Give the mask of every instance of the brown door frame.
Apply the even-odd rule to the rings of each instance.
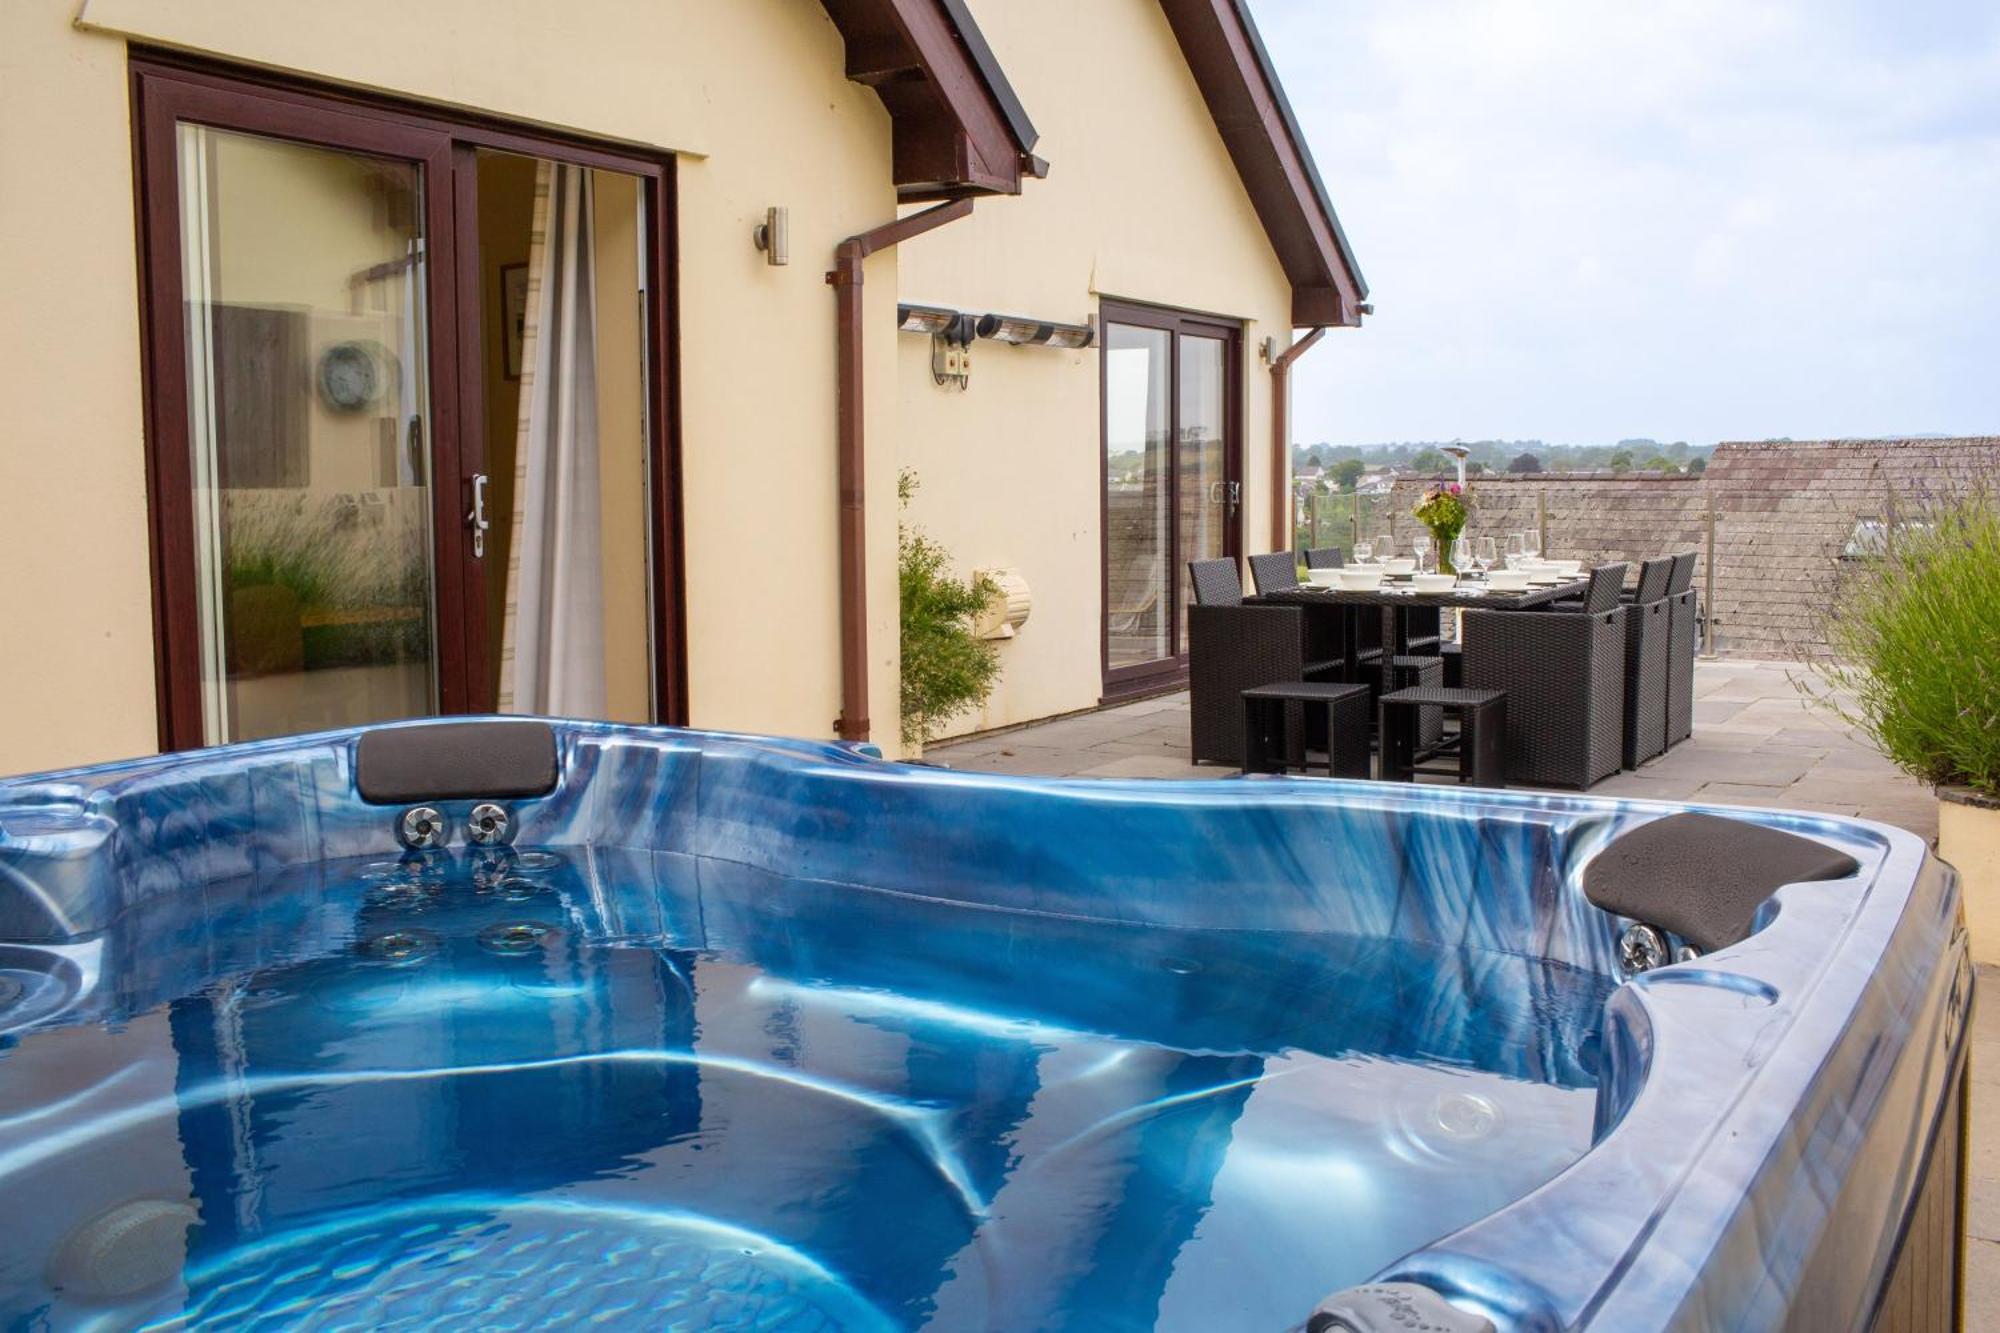
[[[1224,341],[1224,484],[1239,487],[1239,498],[1228,505],[1223,532],[1224,553],[1233,559],[1241,557],[1244,411],[1243,320],[1126,299],[1100,298],[1099,327],[1105,331],[1101,345],[1108,347],[1108,324],[1115,323],[1169,332],[1168,431],[1172,443],[1168,501],[1170,518],[1164,589],[1168,616],[1168,656],[1153,662],[1112,668],[1109,658],[1108,604],[1110,576],[1106,383],[1108,358],[1100,352],[1099,434],[1100,604],[1099,618],[1102,696],[1105,701],[1178,687],[1186,681],[1187,659],[1181,648],[1180,576],[1185,560],[1180,548],[1180,345],[1183,335],[1214,338]]]
[[[433,108],[162,53],[135,51],[131,62],[147,457],[160,746],[168,751],[203,744],[195,599],[191,472],[187,434],[176,127],[182,121],[413,162],[424,169],[433,507],[439,712],[490,710],[482,570],[468,557],[472,478],[485,469],[475,153],[488,148],[639,176],[648,222],[646,414],[649,428],[652,649],[656,720],[671,725],[687,721],[675,184],[673,156],[513,126],[483,117],[443,117]]]

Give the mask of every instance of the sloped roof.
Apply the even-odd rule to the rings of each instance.
[[[847,77],[875,89],[892,118],[894,181],[904,202],[1019,192],[1023,176],[1043,175],[1047,166],[1033,155],[1037,132],[963,0],[821,0],[845,40]],[[1160,0],[1163,11],[1290,283],[1294,325],[1359,325],[1369,291],[1245,0]]]
[[[1359,325],[1369,291],[1248,8],[1248,0],[1160,0],[1166,16],[1293,289],[1294,325]]]
[[[847,78],[873,88],[892,117],[892,170],[900,199],[909,202],[1019,192],[1023,175],[1040,175],[1045,168],[1031,153],[1037,138],[1033,125],[962,0],[821,0],[845,42]]]

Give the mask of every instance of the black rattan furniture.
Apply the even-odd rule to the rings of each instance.
[[[1588,588],[1581,580],[1552,587],[1521,592],[1488,592],[1473,585],[1438,594],[1418,594],[1392,589],[1362,591],[1304,585],[1257,598],[1261,604],[1353,608],[1361,613],[1348,622],[1351,640],[1339,655],[1363,662],[1382,649],[1385,628],[1396,653],[1403,654],[1423,645],[1423,636],[1411,637],[1410,613],[1447,607],[1517,610],[1546,607],[1565,598],[1579,598]]]
[[[1626,567],[1614,564],[1594,571],[1583,611],[1541,611],[1525,613],[1468,609],[1462,620],[1464,688],[1505,690],[1509,699],[1506,715],[1508,780],[1531,785],[1586,788],[1619,770],[1622,761],[1626,609],[1617,602]]]
[[[1697,600],[1692,584],[1697,552],[1689,551],[1675,556],[1667,587],[1669,639],[1665,707],[1665,745],[1670,746],[1688,738],[1692,733],[1693,710],[1693,675],[1697,644]]]
[[[1390,657],[1387,679],[1379,681],[1378,692],[1386,693],[1413,688],[1440,688],[1444,686],[1444,665],[1441,657],[1413,652]],[[1443,739],[1443,709],[1435,707],[1419,708],[1418,744],[1421,751],[1428,751],[1437,747]]]
[[[1323,547],[1304,550],[1305,564],[1307,569],[1340,568],[1344,566],[1346,554],[1344,548],[1336,547]]]
[[[1308,657],[1307,612],[1296,606],[1244,603],[1234,559],[1190,561],[1189,569],[1197,600],[1187,611],[1191,761],[1241,765],[1243,732],[1242,691],[1274,682],[1338,679],[1343,665],[1339,658]]]
[[[1367,779],[1370,775],[1370,692],[1366,684],[1294,681],[1263,685],[1243,691],[1243,771],[1247,773],[1280,773],[1295,767],[1310,770],[1307,741],[1319,740],[1324,748],[1328,776]]]
[[[1188,567],[1196,603],[1205,606],[1232,606],[1242,604],[1243,597],[1239,572],[1235,561],[1229,557],[1191,561]]]
[[[1588,583],[1582,596],[1565,596],[1551,608],[1560,611],[1580,611],[1595,605],[1605,605],[1605,584],[1609,582],[1614,571],[1618,582],[1612,592],[1609,604],[1614,606],[1624,599],[1622,581],[1629,565],[1621,563],[1593,567]]]
[[[1249,556],[1249,564],[1256,591],[1261,595],[1299,586],[1296,559],[1291,551]]]
[[[1498,689],[1415,687],[1384,694],[1379,701],[1380,773],[1382,781],[1414,781],[1420,749],[1418,737],[1422,714],[1433,709],[1454,711],[1459,716],[1458,780],[1462,784],[1492,787],[1505,786],[1507,770],[1505,744],[1507,708],[1505,692]]]
[[[1665,750],[1665,723],[1669,604],[1665,595],[1673,560],[1670,556],[1645,561],[1626,616],[1625,689],[1623,766],[1632,770]]]

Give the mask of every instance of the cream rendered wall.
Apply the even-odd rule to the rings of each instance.
[[[0,287],[0,673],[0,774],[142,754],[156,747],[126,38],[680,152],[678,218],[687,623],[692,717],[699,724],[828,736],[839,697],[835,542],[833,309],[823,275],[837,240],[894,216],[889,120],[872,93],[844,79],[841,40],[820,6],[803,0],[605,0],[562,6],[477,0],[355,0],[336,6],[241,0],[87,0],[8,0],[0,19]],[[897,366],[892,329],[898,255],[868,261],[869,384],[872,713],[890,740],[895,730],[894,430]],[[750,229],[771,203],[791,208],[793,264],[773,269],[750,244]]]
[[[1256,349],[1267,335],[1290,342],[1290,288],[1156,0],[972,0],[973,13],[1042,135],[1037,151],[1052,163],[1048,179],[1028,183],[1021,197],[980,202],[973,216],[902,254],[900,278],[904,300],[1074,323],[1097,313],[1099,296],[1151,302],[1243,319],[1243,529],[1245,551],[1269,550],[1270,377]],[[970,387],[964,394],[933,386],[928,338],[903,334],[898,341],[901,365],[901,459],[923,479],[909,516],[950,548],[963,570],[1008,564],[1022,571],[1034,591],[1033,615],[1015,639],[1000,644],[1004,676],[985,708],[960,718],[953,732],[984,729],[1093,706],[1101,696],[1099,353],[975,343]]]

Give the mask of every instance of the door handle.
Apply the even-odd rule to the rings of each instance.
[[[490,478],[485,474],[475,474],[472,480],[473,492],[472,508],[466,519],[472,530],[472,552],[475,559],[483,559],[486,533],[490,526],[486,511],[486,488]]]
[[[1241,483],[1237,481],[1231,481],[1227,484],[1227,501],[1232,507],[1240,504]]]

